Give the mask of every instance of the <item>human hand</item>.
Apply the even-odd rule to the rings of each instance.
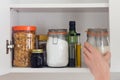
[[[105,55],[101,55],[103,54],[101,53],[95,48],[89,44],[90,43],[85,42],[83,50],[84,59],[86,64],[90,70],[93,75],[94,75],[95,79],[96,80],[110,80],[110,71],[109,66],[110,56],[111,58],[110,52],[106,52]]]

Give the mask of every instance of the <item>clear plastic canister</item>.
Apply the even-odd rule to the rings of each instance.
[[[30,62],[31,50],[35,48],[35,37],[36,27],[34,26],[13,26],[12,30],[13,28],[13,40],[14,46],[13,61],[13,66],[18,67],[29,67],[30,66]]]

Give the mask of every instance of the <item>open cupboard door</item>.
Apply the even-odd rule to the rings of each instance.
[[[10,40],[10,34],[11,36],[10,29],[10,7],[9,9],[10,0],[0,0],[0,76],[6,74],[10,72],[11,64],[11,55],[10,51],[9,54],[6,54],[6,40]]]

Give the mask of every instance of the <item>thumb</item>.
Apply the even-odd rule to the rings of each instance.
[[[111,54],[110,52],[106,52],[103,56],[105,60],[109,63],[110,62]]]

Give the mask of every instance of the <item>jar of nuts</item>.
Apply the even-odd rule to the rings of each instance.
[[[13,29],[13,40],[14,46],[13,61],[13,65],[16,67],[29,67],[30,66],[30,62],[31,50],[35,48],[35,37],[36,27],[34,26],[15,26],[11,29]]]

